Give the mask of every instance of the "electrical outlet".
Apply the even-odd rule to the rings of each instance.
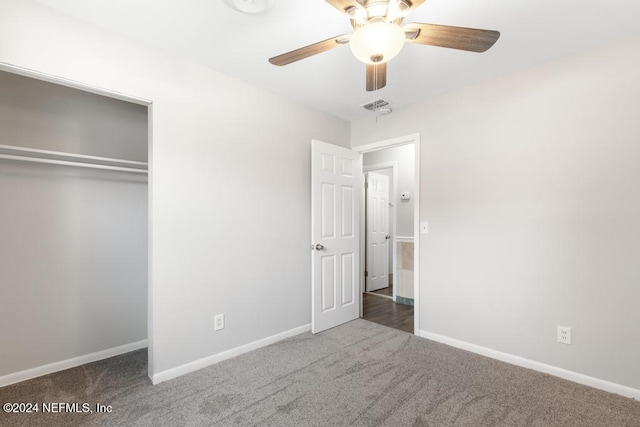
[[[217,314],[214,318],[214,330],[216,331],[221,330],[225,328],[225,325],[224,314]]]
[[[560,343],[566,344],[570,345],[572,342],[571,331],[571,327],[557,326],[557,341]]]

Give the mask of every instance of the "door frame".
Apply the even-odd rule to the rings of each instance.
[[[363,177],[368,172],[372,172],[392,168],[392,173],[393,185],[390,189],[390,195],[389,200],[396,200],[397,191],[398,161],[388,161],[365,166],[363,165]],[[396,232],[397,216],[396,203],[393,203],[390,207],[390,212],[393,211],[391,228],[389,230],[391,237],[389,244],[391,248],[395,248],[396,242]],[[396,300],[396,294],[397,288],[395,271],[397,262],[396,251],[392,249],[392,258],[390,268],[393,274],[392,279],[393,293],[392,298],[395,303]],[[365,261],[364,268],[366,271],[366,239],[365,242]],[[366,199],[365,201],[365,216],[366,214]],[[366,196],[366,189],[365,191],[365,198]],[[366,225],[365,227],[365,234],[366,232]]]
[[[416,133],[357,146],[352,146],[352,149],[360,153],[361,160],[364,153],[376,151],[387,148],[410,144],[414,144],[414,221],[414,335],[420,335],[420,254],[420,133]],[[360,245],[361,249],[360,260],[360,277],[364,279],[364,269],[366,265],[363,248],[364,248],[364,209],[361,209],[360,218]],[[360,280],[360,296],[364,291],[364,280]],[[362,317],[362,296],[360,299],[360,314]],[[364,193],[363,191],[362,203],[365,203]],[[395,263],[395,250],[394,252],[394,265]],[[394,283],[395,281],[395,271],[394,273]],[[394,294],[396,289],[394,285]]]

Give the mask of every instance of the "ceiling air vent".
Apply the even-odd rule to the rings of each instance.
[[[383,99],[379,99],[374,101],[373,101],[366,104],[362,105],[362,107],[369,111],[375,111],[381,108],[389,105],[388,101]]]

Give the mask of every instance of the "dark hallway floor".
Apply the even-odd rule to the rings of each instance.
[[[414,310],[413,306],[404,305],[395,303],[392,299],[370,293],[363,293],[363,318],[372,322],[410,333],[414,333]]]

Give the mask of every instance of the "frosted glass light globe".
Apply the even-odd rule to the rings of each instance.
[[[401,27],[392,23],[380,21],[371,23],[358,28],[352,35],[349,43],[354,56],[361,61],[367,64],[378,64],[387,62],[397,55],[403,47],[405,39],[405,34]]]

